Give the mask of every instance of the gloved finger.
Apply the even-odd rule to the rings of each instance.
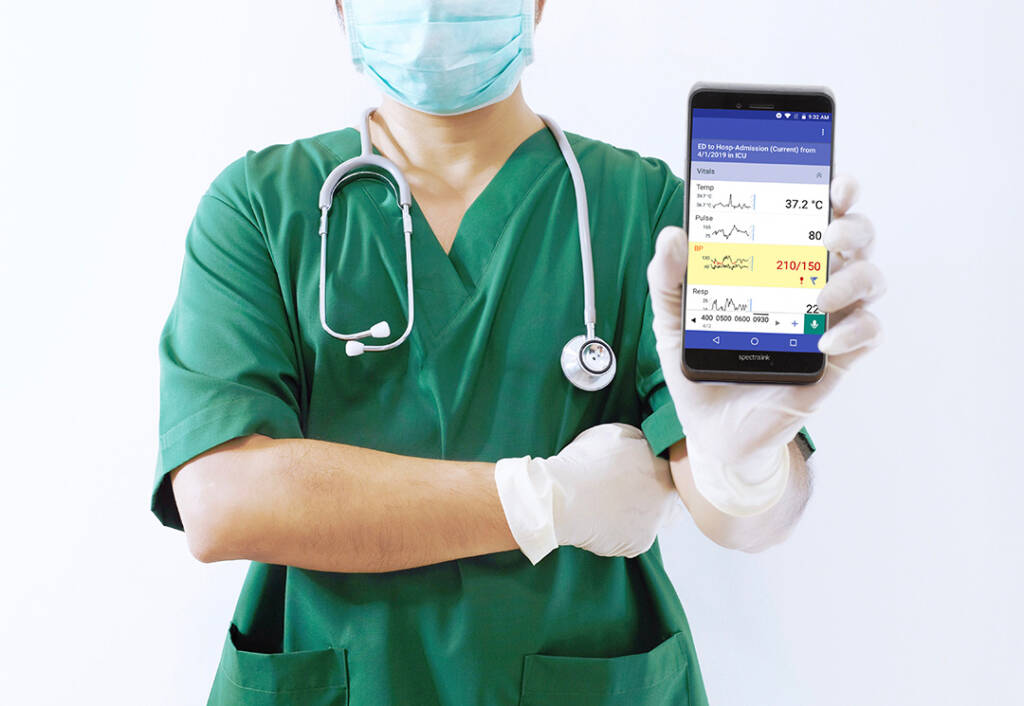
[[[634,558],[649,551],[657,537],[655,532],[642,539],[635,540],[627,546],[622,548],[617,554],[629,558]]]
[[[861,338],[858,346],[834,353],[828,352],[825,373],[819,381],[810,385],[787,386],[773,403],[776,410],[790,412],[794,420],[785,430],[787,434],[792,429],[794,434],[803,423],[803,419],[816,412],[822,403],[846,375],[850,368],[858,359],[872,350],[881,340],[881,328],[875,316],[858,306],[847,318],[854,319],[851,324],[855,330],[848,337],[852,339]],[[822,339],[833,331],[840,331],[838,335],[847,338],[842,325],[836,325],[823,335]]]
[[[661,525],[661,529],[670,528],[677,524],[686,513],[686,509],[680,497],[676,493],[676,496],[670,505],[669,509]]]
[[[675,399],[675,395],[685,388],[687,381],[682,373],[682,283],[685,275],[688,244],[686,232],[682,228],[667,225],[659,234],[656,243],[654,256],[648,266],[647,273],[653,317],[652,328],[655,335],[656,349],[669,390],[678,408],[682,401]]]
[[[827,321],[827,328],[830,329],[836,327],[840,322],[846,318],[856,310],[864,306],[864,302],[859,300],[850,305],[834,311],[828,312]]]
[[[872,348],[880,344],[882,339],[882,329],[880,320],[874,314],[863,308],[858,308],[850,314],[838,324],[825,332],[819,340],[818,345],[820,351],[829,355],[840,355],[861,348]]]
[[[850,368],[862,357],[874,350],[874,346],[862,346],[846,353],[828,356],[825,373],[819,382],[808,386],[800,386],[814,389],[819,387],[819,402],[829,394],[849,372]]]
[[[859,192],[859,184],[854,177],[843,174],[839,174],[833,178],[830,189],[830,195],[832,210],[834,216],[841,216],[849,210],[858,198]]]
[[[835,327],[850,315],[859,309],[864,308],[865,304],[864,300],[857,300],[849,305],[834,311],[828,312],[827,319],[827,328],[831,329]]]
[[[855,252],[844,254],[846,255],[835,252],[829,252],[828,257],[828,265],[829,279],[836,273],[840,271],[854,262],[865,259],[860,252]]]
[[[849,259],[845,257],[840,253],[836,252],[829,252],[828,256],[829,276],[830,277],[835,273],[841,270],[848,262],[852,261],[852,258]]]
[[[844,377],[857,360],[874,350],[876,346],[864,346],[840,355],[829,355],[827,362],[827,366],[826,375],[830,375],[836,378]]]
[[[609,439],[639,439],[644,438],[643,432],[638,428],[628,424],[616,422],[593,425],[584,430],[574,437],[573,442],[579,441],[592,436],[603,436]]]
[[[641,429],[630,424],[619,422],[613,422],[600,425],[601,426],[614,427],[618,429],[618,436],[622,438],[638,439],[645,438]]]
[[[882,295],[886,290],[885,278],[880,269],[869,260],[857,260],[845,266],[831,276],[826,284],[820,291],[816,301],[818,308],[826,313],[839,310],[859,300],[869,302]]]
[[[865,257],[871,253],[875,240],[875,230],[871,221],[864,215],[857,213],[849,213],[837,218],[833,219],[823,234],[822,242],[832,253],[841,253],[848,259]]]

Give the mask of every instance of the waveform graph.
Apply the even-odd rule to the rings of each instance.
[[[740,189],[734,190],[720,184],[702,184],[695,184],[694,201],[693,206],[695,210],[718,212],[755,212],[757,205],[757,194],[750,189]]]
[[[788,184],[730,181],[695,181],[690,185],[689,217],[691,237],[709,242],[773,243],[780,245],[820,245],[822,236],[829,223],[828,185]]]
[[[688,282],[685,292],[685,325],[687,330],[764,332],[771,333],[803,333],[806,313],[813,310],[819,291],[813,288],[748,286],[697,284]]]
[[[687,282],[695,284],[797,288],[804,289],[819,289],[824,286],[826,278],[827,250],[823,247],[721,242],[690,242]]]
[[[754,234],[754,226],[744,224],[744,228],[734,223],[728,226],[714,228],[709,226],[705,230],[706,237],[713,239],[721,238],[727,241],[731,239],[752,241]]]
[[[739,301],[732,297],[708,297],[706,296],[701,298],[699,305],[700,309],[715,312],[746,312],[752,310],[752,301],[749,299]]]
[[[775,214],[794,216],[827,217],[829,209],[829,188],[827,184],[775,183],[769,182],[722,180],[695,180],[690,184],[691,194],[690,205],[694,213],[705,213],[710,215],[731,214],[741,214],[745,216]]]
[[[705,211],[691,219],[691,237],[705,241],[726,242],[742,242],[747,243],[754,242],[757,238],[758,225],[756,216],[729,212],[713,213]]]
[[[728,254],[718,256],[707,254],[702,256],[699,264],[706,270],[714,271],[717,270],[729,270],[746,269],[753,270],[753,256],[743,256]]]
[[[730,192],[726,199],[717,201],[711,200],[706,204],[709,208],[714,209],[723,208],[721,209],[743,210],[747,209],[752,210],[756,208],[756,194],[741,200],[738,197],[734,203],[734,195]]]

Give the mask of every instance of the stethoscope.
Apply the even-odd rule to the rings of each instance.
[[[361,154],[342,163],[329,174],[319,194],[321,250],[319,292],[320,321],[324,331],[336,338],[346,341],[346,354],[357,357],[363,353],[390,350],[404,342],[411,332],[414,318],[413,274],[411,252],[412,219],[411,214],[411,191],[405,178],[395,164],[382,156],[373,154],[370,138],[369,119],[375,108],[368,108],[362,116]],[[383,338],[390,336],[390,325],[385,321],[380,321],[367,330],[349,334],[335,332],[327,324],[325,303],[328,218],[336,190],[361,177],[373,178],[389,185],[401,210],[405,241],[408,309],[406,329],[397,339],[387,344],[367,345],[360,340],[368,337]],[[614,376],[616,368],[615,356],[610,346],[595,334],[596,323],[593,266],[586,191],[580,167],[562,130],[551,118],[541,115],[542,119],[553,134],[570,172],[575,193],[584,287],[584,319],[586,333],[572,337],[563,348],[559,362],[566,377],[574,386],[587,391],[595,391],[606,387]],[[379,172],[368,170],[363,167],[375,167],[391,175],[391,181]]]

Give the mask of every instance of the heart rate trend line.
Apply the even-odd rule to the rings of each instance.
[[[751,230],[740,229],[738,226],[734,225],[727,231],[723,228],[713,230],[710,235],[712,236],[717,235],[721,235],[726,239],[735,234],[738,233],[742,234],[752,239],[752,232],[753,228],[751,226]]]

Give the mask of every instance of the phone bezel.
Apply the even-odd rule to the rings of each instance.
[[[803,384],[817,382],[824,374],[827,361],[824,353],[773,351],[690,349],[685,348],[685,323],[687,279],[684,277],[682,311],[683,344],[682,349],[682,370],[688,379],[699,381],[796,383]],[[692,122],[694,108],[747,109],[798,112],[830,112],[832,127],[829,170],[830,180],[834,177],[835,153],[835,102],[831,90],[823,87],[776,86],[699,83],[690,92],[687,113],[687,150],[686,173],[689,186],[692,157]],[[686,188],[685,222],[689,221],[691,189]],[[826,256],[826,283],[831,260]],[[829,200],[828,221],[832,220],[832,206]],[[740,355],[749,357],[757,354],[757,359],[741,359]],[[826,313],[826,331],[829,318]]]

